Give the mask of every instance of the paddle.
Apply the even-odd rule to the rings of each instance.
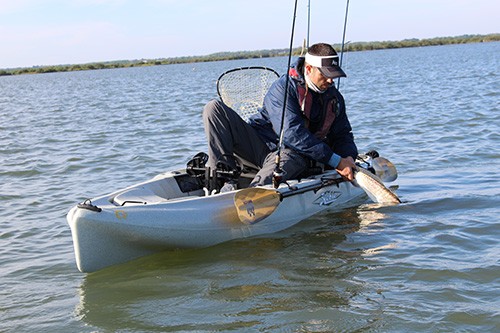
[[[332,178],[330,179],[325,179],[319,184],[314,184],[303,188],[282,193],[274,189],[257,187],[238,190],[235,194],[234,199],[234,204],[240,221],[246,224],[254,224],[268,217],[273,213],[284,198],[310,191],[317,190],[323,187],[347,181],[342,178]],[[391,181],[397,179],[397,171],[393,164],[385,158],[377,157],[378,161],[377,168],[373,168],[380,173],[382,177],[379,177],[362,168],[358,167],[355,174],[355,178],[360,186],[374,202],[381,203],[395,203],[400,202],[396,195],[386,188],[380,180],[387,181]],[[394,200],[388,201],[388,197]]]

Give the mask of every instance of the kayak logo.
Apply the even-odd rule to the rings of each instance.
[[[330,191],[326,191],[320,195],[317,199],[313,201],[313,203],[321,206],[325,205],[329,205],[332,203],[341,196],[341,192],[339,192],[328,190]]]

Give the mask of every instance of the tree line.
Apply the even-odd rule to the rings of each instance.
[[[83,64],[65,65],[41,66],[36,66],[24,68],[0,69],[0,76],[26,74],[31,74],[89,70],[135,67],[190,63],[231,60],[243,59],[277,57],[288,55],[288,49],[273,49],[269,50],[246,51],[232,52],[221,52],[203,56],[189,56],[170,58],[130,60],[100,62]],[[344,45],[344,51],[351,52],[358,51],[388,49],[457,44],[491,42],[500,41],[500,34],[490,34],[486,35],[467,35],[452,37],[441,37],[426,39],[407,39],[399,41],[357,42],[349,42]],[[293,50],[293,55],[298,55],[302,52],[302,48],[298,47]],[[341,44],[332,44],[336,50],[340,50]]]

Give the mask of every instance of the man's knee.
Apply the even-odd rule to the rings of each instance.
[[[206,104],[203,111],[203,118],[210,118],[214,116],[217,116],[221,114],[221,112],[224,112],[224,106],[222,102],[216,99],[213,99]]]

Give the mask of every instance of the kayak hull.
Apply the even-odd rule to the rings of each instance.
[[[92,199],[72,208],[67,215],[67,220],[71,229],[77,267],[82,272],[92,272],[106,267],[165,250],[206,247],[232,240],[273,233],[286,229],[311,216],[325,210],[345,207],[364,194],[364,191],[348,182],[339,181],[332,183],[325,183],[324,179],[339,179],[335,171],[306,179],[281,185],[277,190],[282,198],[273,213],[256,223],[250,224],[240,221],[235,203],[235,191],[210,195],[206,195],[201,186],[186,185],[185,181],[192,182],[189,176],[182,171],[163,173],[150,180],[113,193]],[[274,190],[271,186],[261,189]]]

